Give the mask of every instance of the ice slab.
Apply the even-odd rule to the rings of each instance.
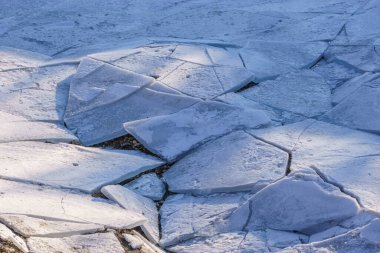
[[[325,81],[322,76],[319,75],[310,70],[303,70],[290,73],[280,76],[274,80],[269,80],[261,83],[241,92],[243,96],[254,101],[268,105],[281,110],[285,110],[304,115],[304,116],[309,117],[317,116],[327,111],[331,108],[331,93],[329,85]]]
[[[157,244],[160,238],[159,229],[158,217],[158,213],[156,205],[152,200],[142,196],[122,186],[118,185],[109,185],[102,188],[101,191],[107,198],[111,199],[127,210],[133,212],[138,213],[147,218],[147,222],[141,225],[141,228],[146,236],[154,243]]]
[[[229,218],[231,222],[239,220],[243,226],[242,229],[264,229],[268,228],[277,230],[292,231],[296,231],[308,234],[312,234],[333,226],[344,220],[353,216],[359,211],[359,206],[354,198],[341,192],[339,188],[324,182],[313,170],[309,169],[292,173],[265,188],[256,194],[247,202],[236,210]],[[245,211],[248,207],[251,212],[248,218]],[[231,225],[236,226],[236,224]]]
[[[27,243],[30,248],[31,252],[48,253],[54,252],[81,253],[101,253],[105,252],[124,253],[125,251],[116,236],[111,232],[105,233],[100,233],[85,235],[76,235],[68,237],[58,238],[54,238],[32,237],[27,239]]]
[[[258,128],[269,124],[269,119],[263,111],[255,110],[247,110],[217,102],[200,102],[191,107],[170,115],[164,116],[160,116],[148,119],[131,122],[124,124],[125,129],[137,139],[148,149],[154,153],[170,161],[174,160],[179,156],[202,143],[213,138],[223,135],[234,130],[246,128]]]
[[[311,167],[318,171],[328,181],[339,186],[346,192],[356,197],[364,207],[371,209],[378,212],[380,209],[380,194],[378,183],[380,176],[377,167],[379,160],[380,137],[377,135],[366,133],[335,125],[313,120],[306,120],[306,121],[274,128],[250,131],[254,136],[287,149],[292,153],[292,163],[290,169],[295,170],[301,169],[307,167]]]
[[[129,183],[128,183],[123,186],[141,195],[156,201],[158,201],[162,199],[166,191],[165,186],[161,179],[154,173],[148,173],[150,174],[145,174],[134,180]]]
[[[337,105],[320,118],[323,120],[348,127],[380,134],[380,106],[379,102],[380,96],[380,75],[376,74],[368,76],[364,75],[353,79],[337,89],[334,95],[334,102],[339,102]]]
[[[164,173],[164,180],[168,183],[170,192],[198,194],[207,194],[221,192],[252,191],[257,191],[285,175],[288,159],[288,153],[276,147],[261,141],[242,131],[237,131],[209,142],[203,145],[174,164],[169,170]]]
[[[54,220],[39,218],[23,215],[4,214],[0,214],[0,221],[10,227],[16,232],[24,237],[34,237],[32,236],[41,237],[64,237],[79,234],[84,234],[93,233],[104,230],[104,226],[100,225],[80,222],[74,222]]]
[[[27,141],[35,141],[58,142],[78,142],[78,139],[70,132],[65,128],[56,124],[47,122],[43,122],[29,121],[22,117],[0,111],[0,122],[2,122],[0,126],[0,143],[8,142]]]
[[[108,150],[97,148],[88,148],[67,144],[54,144],[39,142],[27,141],[29,142],[18,142],[4,143],[0,144],[0,158],[2,165],[0,171],[0,175],[5,178],[14,179],[31,182],[36,182],[49,185],[61,187],[77,189],[87,192],[94,192],[100,189],[104,185],[119,182],[135,176],[143,172],[157,167],[163,164],[162,161],[154,157],[146,155],[138,151],[126,150]]]
[[[193,238],[197,236],[211,236],[216,233],[218,233],[214,224],[218,221],[216,220],[224,218],[227,216],[240,205],[245,202],[249,194],[238,193],[236,194],[217,194],[201,197],[196,197],[189,195],[170,195],[165,201],[160,210],[162,237],[160,244],[165,247],[178,243],[185,240]]]
[[[0,190],[2,193],[0,196],[0,214],[26,215],[33,217],[53,220],[57,220],[73,222],[81,222],[93,224],[103,225],[109,228],[132,228],[140,225],[145,222],[145,218],[140,214],[128,211],[116,205],[113,202],[98,198],[94,198],[89,195],[67,190],[62,190],[49,187],[29,184],[5,180],[1,180],[0,185]]]
[[[0,72],[0,110],[13,114],[22,116],[28,119],[36,121],[45,121],[63,124],[63,116],[68,98],[70,79],[75,72],[76,64],[61,64],[61,65],[41,67],[36,69],[20,70],[15,70],[4,72]]]
[[[344,234],[325,240],[308,244],[298,245],[292,248],[286,249],[280,252],[284,253],[297,252],[301,253],[312,252],[337,253],[353,253],[357,252],[370,253],[378,252],[380,249],[380,220],[378,218],[362,228],[355,229]]]
[[[69,128],[78,136],[82,144],[87,145],[91,145],[116,138],[128,134],[123,127],[123,123],[147,118],[175,113],[182,109],[189,107],[194,104],[202,100],[179,94],[174,92],[161,83],[156,82],[147,87],[139,90],[129,96],[103,106],[100,106],[88,111],[79,112],[74,115],[65,115],[65,122]]]
[[[275,77],[278,75],[304,68],[308,68],[315,64],[322,56],[327,47],[327,43],[319,42],[304,43],[284,42],[260,41],[250,41],[240,52],[242,58],[247,69],[251,70],[254,74],[254,82],[260,82],[267,79]]]

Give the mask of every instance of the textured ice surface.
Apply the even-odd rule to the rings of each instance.
[[[134,180],[129,183],[128,183],[123,186],[141,195],[151,199],[157,201],[162,199],[166,191],[165,186],[161,179],[154,173],[148,173],[150,174],[145,174]]]
[[[291,170],[298,170],[307,167],[312,167],[330,182],[339,186],[346,192],[353,195],[366,207],[376,211],[380,210],[379,202],[380,198],[380,193],[378,185],[379,177],[378,167],[379,159],[378,151],[380,146],[380,136],[367,133],[318,121],[310,120],[305,121],[280,127],[250,131],[253,135],[289,150],[292,154],[292,159]]]
[[[255,138],[243,131],[238,131],[209,142],[200,147],[173,165],[164,175],[164,180],[168,183],[170,192],[201,194],[207,194],[219,192],[257,191],[285,175],[288,159],[288,154],[274,146],[265,143]]]
[[[103,199],[98,198],[94,198],[89,195],[67,190],[61,190],[49,187],[22,183],[5,180],[0,180],[0,190],[2,193],[0,197],[0,214],[12,214],[25,215],[33,217],[45,218],[53,220],[60,220],[78,222],[92,223],[102,225],[111,228],[132,228],[142,224],[146,221],[143,216],[137,213],[128,211],[116,205],[112,202],[108,202]]]
[[[53,144],[29,141],[29,142],[0,143],[0,158],[2,165],[0,171],[1,176],[9,179],[40,183],[54,186],[77,189],[87,192],[94,192],[100,189],[104,185],[120,182],[127,179],[135,176],[143,172],[160,166],[164,163],[155,157],[149,156],[138,151],[126,150],[108,150],[97,148],[88,148],[67,144]],[[12,160],[7,158],[12,156]]]
[[[217,102],[200,102],[191,107],[170,115],[164,116],[160,116],[148,119],[131,122],[124,124],[125,129],[136,138],[148,149],[154,153],[170,161],[174,160],[184,153],[204,142],[212,138],[220,136],[234,130],[249,128],[257,128],[265,126],[269,123],[269,119],[263,111],[257,110],[245,110],[241,108]]]
[[[336,187],[323,181],[312,169],[293,173],[284,178],[277,181],[256,194],[246,203],[240,207],[228,218],[232,221],[240,220],[242,225],[241,229],[262,229],[269,228],[278,230],[295,231],[311,234],[332,226],[343,220],[355,215],[358,211],[359,207],[355,199],[343,193]],[[250,215],[246,217],[246,212],[241,212],[247,209],[248,207],[250,211]]]

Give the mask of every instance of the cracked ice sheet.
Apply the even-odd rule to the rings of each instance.
[[[270,185],[257,193],[244,204],[238,208],[228,217],[224,223],[227,231],[242,230],[272,229],[288,231],[295,231],[307,234],[312,234],[333,226],[344,220],[353,216],[359,211],[359,207],[355,199],[341,192],[339,188],[325,182],[311,169],[305,169],[294,172]]]
[[[274,80],[268,80],[243,91],[240,94],[249,99],[275,108],[281,110],[292,111],[290,112],[301,114],[307,117],[317,116],[327,111],[331,108],[331,93],[329,85],[325,81],[323,77],[310,70],[302,70],[282,75]]]
[[[260,82],[264,80],[272,78],[280,74],[284,74],[288,72],[292,72],[298,69],[310,67],[318,61],[326,49],[327,48],[327,44],[323,42],[312,42],[306,43],[284,42],[258,41],[254,40],[249,42],[240,52],[242,58],[247,69],[251,70],[254,74],[254,82]]]
[[[158,177],[156,173],[148,173],[150,174],[145,174],[134,180],[124,185],[124,187],[125,187],[141,195],[151,199],[155,201],[158,201],[162,199],[165,194],[166,190],[165,186],[161,179]]]
[[[325,58],[330,62],[336,61],[342,64],[344,64],[348,67],[355,68],[359,71],[376,72],[380,71],[380,45],[331,45],[327,50],[325,54]]]
[[[333,61],[330,61],[322,60],[312,67],[312,70],[317,73],[324,77],[325,81],[330,85],[330,88],[334,89],[338,86],[352,78],[356,77],[363,73],[363,71],[359,70],[356,68],[348,65],[341,62],[332,60]]]
[[[130,122],[124,124],[125,129],[152,152],[170,161],[174,161],[181,155],[207,141],[211,139],[228,133],[235,130],[262,127],[268,125],[270,122],[268,117],[264,111],[247,109],[244,109],[218,102],[199,102],[199,103],[171,115],[161,116]]]
[[[158,213],[156,205],[152,200],[142,196],[122,186],[118,185],[107,185],[102,188],[101,191],[106,197],[114,201],[124,208],[129,211],[138,213],[144,216],[148,221],[142,225],[141,224],[141,228],[144,233],[149,239],[149,240],[155,244],[159,242],[160,237],[159,230],[159,226]]]
[[[297,170],[307,167],[311,167],[315,169],[320,173],[329,181],[342,187],[344,191],[354,195],[364,207],[380,212],[380,188],[377,186],[380,179],[380,174],[378,170],[378,165],[380,162],[380,136],[367,133],[314,120],[307,120],[302,122],[279,127],[249,131],[253,135],[268,142],[278,145],[292,152],[292,159],[291,170]]]
[[[202,100],[180,94],[168,87],[160,83],[156,82],[146,87],[139,90],[127,97],[106,105],[97,107],[91,110],[77,113],[71,116],[65,115],[65,122],[68,128],[72,130],[78,137],[83,145],[92,145],[116,138],[128,134],[123,127],[123,123],[158,116],[171,114],[191,106],[196,103]]]
[[[102,253],[106,252],[119,253],[124,253],[125,251],[121,245],[119,241],[113,232],[108,232],[106,233],[100,233],[85,235],[76,235],[68,237],[58,238],[54,238],[32,237],[27,239],[27,243],[30,248],[32,252],[45,253],[57,252],[74,253]]]
[[[219,192],[258,191],[278,179],[285,175],[288,159],[288,154],[274,146],[265,143],[242,131],[238,131],[219,138],[213,141],[208,142],[174,164],[169,170],[164,173],[164,180],[168,183],[170,192],[200,194],[202,195]]]
[[[24,68],[30,68],[37,67],[47,60],[51,59],[50,57],[37,53],[20,49],[13,48],[9,47],[4,47],[0,46],[0,71],[15,69]]]
[[[30,237],[34,236],[41,237],[62,237],[69,236],[77,234],[82,234],[93,233],[104,230],[104,226],[95,224],[54,220],[45,219],[41,218],[37,218],[24,215],[0,214],[0,221],[9,227],[10,227],[16,232],[24,237]]]
[[[380,25],[379,27],[380,19],[380,0],[369,0],[366,5],[353,15],[349,19],[345,25],[344,31],[338,37],[335,43],[350,45],[372,45],[374,41],[380,37]]]
[[[250,194],[244,193],[238,193],[234,194],[217,194],[200,197],[195,197],[188,195],[170,195],[165,201],[160,210],[162,237],[160,244],[165,247],[175,244],[181,241],[187,240],[199,236],[210,236],[218,233],[215,223],[219,220],[229,215],[235,209],[246,201]]]
[[[335,90],[333,102],[338,103],[335,107],[321,117],[320,119],[323,120],[348,127],[375,133],[380,134],[380,74],[374,74],[366,73],[366,74],[350,80]]]
[[[355,229],[348,232],[344,234],[325,240],[308,244],[298,245],[279,252],[283,253],[311,253],[315,252],[322,253],[355,253],[359,252],[368,253],[375,253],[380,251],[380,219],[376,219],[369,224],[361,228]]]
[[[217,101],[223,102],[231,105],[236,106],[243,108],[247,108],[260,110],[264,110],[271,119],[272,120],[271,124],[272,126],[281,125],[292,123],[305,120],[306,118],[305,116],[287,111],[278,109],[256,102],[245,97],[241,95],[241,92],[237,93],[229,92],[231,93],[224,94],[220,96],[215,99]]]
[[[197,64],[186,62],[164,78],[160,79],[161,82],[188,95],[205,99],[211,99],[217,96],[230,91],[235,91],[237,90],[251,81],[253,77],[252,73],[243,68],[239,68],[223,66],[204,66]]]
[[[242,231],[237,231],[225,233],[220,233],[216,235],[207,237],[196,237],[177,244],[177,245],[168,247],[169,252],[194,253],[212,252],[215,253],[227,253],[232,252],[237,253],[254,252],[258,252],[262,253],[267,252],[275,252],[280,249],[298,244],[299,244],[305,240],[307,241],[307,236],[300,234],[282,231],[268,229],[264,231],[250,231],[246,232]]]
[[[44,122],[38,122],[28,121],[27,119],[0,111],[0,143],[8,142],[27,141],[36,141],[59,142],[78,142],[78,139],[64,127],[52,123]]]
[[[77,189],[87,192],[94,192],[100,189],[103,185],[120,182],[148,170],[153,169],[163,164],[162,161],[154,157],[146,155],[138,151],[126,150],[108,150],[97,148],[88,148],[67,144],[53,144],[29,141],[27,142],[20,142],[4,143],[0,144],[0,160],[2,165],[0,171],[0,175],[5,178],[20,180],[30,182],[36,182],[49,185]]]
[[[89,58],[85,58],[81,62],[73,79],[70,85],[70,93],[65,114],[65,118],[73,115],[116,102],[121,99],[128,97],[139,89],[152,83],[155,79],[129,71],[95,60]]]
[[[25,215],[38,218],[74,222],[81,222],[93,224],[103,225],[109,228],[132,228],[142,224],[146,221],[140,214],[128,211],[118,206],[113,202],[98,198],[94,198],[89,195],[67,190],[53,188],[46,186],[42,186],[5,180],[0,180],[0,208],[0,215],[4,214]]]
[[[169,252],[188,253],[202,253],[206,252],[213,253],[237,253],[250,252],[253,250],[258,253],[266,253],[271,251],[267,248],[265,234],[266,233],[257,231],[251,232],[246,232],[241,231],[237,232],[223,233],[213,236],[209,237],[197,237],[178,244],[174,246],[168,247]]]
[[[160,44],[152,44],[145,47],[134,48],[124,52],[117,56],[118,51],[105,54],[95,54],[93,57],[106,60],[119,67],[141,74],[154,77],[163,83],[185,94],[205,99],[209,99],[224,93],[237,90],[252,80],[252,73],[244,68],[243,64],[237,52],[233,50],[227,50],[223,48],[213,47],[205,45],[178,44],[160,46]]]
[[[55,66],[43,67],[34,69],[22,70],[16,70],[4,72],[0,72],[0,109],[10,113],[23,116],[31,120],[44,121],[63,123],[62,119],[66,105],[69,89],[69,83],[71,76],[75,73],[76,65],[72,64],[63,64]]]

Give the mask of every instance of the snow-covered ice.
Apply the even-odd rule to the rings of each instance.
[[[380,203],[379,173],[380,127],[380,0],[207,0],[134,1],[116,0],[7,1],[0,1],[0,252],[69,252],[84,253],[141,251],[147,253],[179,252],[245,253],[250,252],[319,253],[376,253],[380,251],[379,233]]]

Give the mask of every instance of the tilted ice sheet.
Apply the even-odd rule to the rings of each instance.
[[[125,209],[129,211],[138,213],[144,216],[147,220],[147,222],[140,226],[146,236],[156,245],[159,241],[160,237],[159,228],[158,213],[156,205],[152,200],[142,196],[122,186],[118,185],[109,185],[102,187],[101,192],[108,198],[116,202]]]

